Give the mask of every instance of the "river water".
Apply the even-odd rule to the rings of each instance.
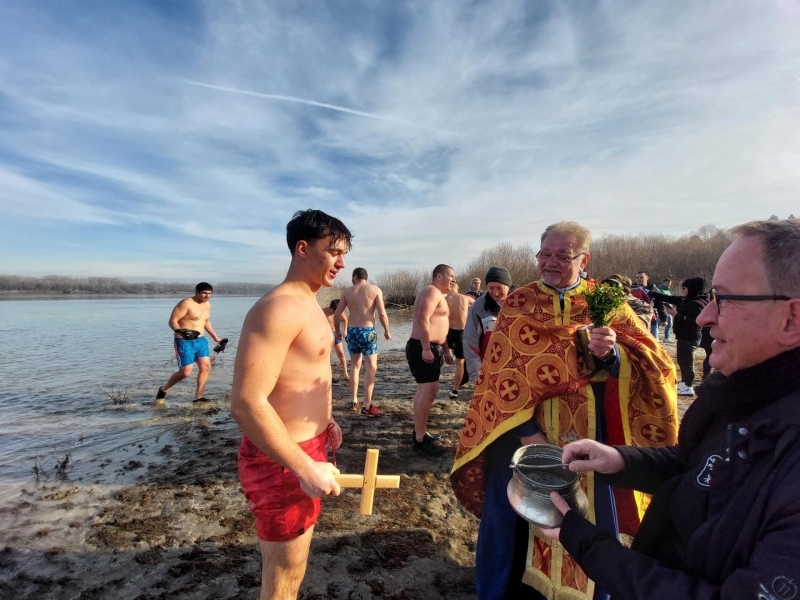
[[[4,343],[0,366],[0,500],[9,498],[34,477],[33,468],[37,463],[52,472],[57,461],[70,454],[71,465],[70,477],[79,479],[88,472],[90,464],[124,446],[128,446],[161,436],[203,416],[210,404],[193,404],[196,372],[170,390],[165,410],[148,407],[156,392],[176,369],[168,318],[179,298],[137,296],[107,299],[11,300],[0,302],[0,339]],[[220,354],[211,372],[204,396],[227,411],[227,394],[230,390],[236,349],[244,317],[257,297],[216,297],[212,299],[212,323],[217,334],[230,340],[225,352]],[[410,333],[410,311],[389,312],[393,339],[385,342],[378,324],[379,351],[403,348]],[[127,391],[129,402],[115,406],[100,386],[109,391]],[[339,363],[332,353],[332,362]]]

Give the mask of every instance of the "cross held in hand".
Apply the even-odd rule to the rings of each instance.
[[[396,489],[400,487],[400,475],[377,475],[377,470],[379,450],[375,449],[368,449],[365,464],[364,475],[342,474],[335,475],[335,479],[341,488],[361,488],[360,515],[372,515],[375,488]]]

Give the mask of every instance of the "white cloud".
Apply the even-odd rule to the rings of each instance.
[[[594,8],[510,0],[474,5],[420,2],[377,4],[353,15],[332,6],[207,3],[192,37],[174,36],[161,51],[138,49],[133,41],[148,25],[145,17],[134,19],[116,43],[112,37],[93,38],[38,18],[40,37],[21,54],[10,51],[0,64],[0,96],[6,117],[0,124],[0,211],[29,219],[69,219],[114,227],[118,223],[151,225],[221,249],[213,267],[223,273],[229,260],[238,272],[277,281],[285,267],[284,225],[295,210],[315,206],[342,218],[357,236],[349,261],[376,271],[399,266],[428,267],[441,260],[458,265],[500,241],[535,243],[542,229],[552,220],[576,219],[599,233],[685,232],[710,222],[722,226],[775,214],[797,213],[800,76],[800,8],[794,2],[714,3],[601,3]],[[143,250],[137,267],[163,276],[168,266]],[[101,264],[86,239],[81,269]]]

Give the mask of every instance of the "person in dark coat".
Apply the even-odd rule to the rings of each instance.
[[[703,278],[696,277],[684,280],[681,285],[682,296],[674,296],[657,292],[650,292],[651,298],[677,307],[666,307],[666,311],[673,316],[673,330],[677,343],[677,361],[680,368],[682,380],[678,387],[678,395],[694,395],[692,387],[695,375],[694,366],[694,353],[701,343],[701,329],[696,320],[699,315],[708,302],[709,298],[708,294],[704,293],[705,282]]]
[[[710,302],[697,319],[700,327],[709,327],[714,341],[710,362],[715,371],[697,388],[697,398],[687,411],[680,428],[678,446],[663,448],[611,447],[586,439],[566,445],[562,458],[572,472],[595,471],[609,484],[654,494],[630,549],[570,509],[562,497],[553,492],[551,499],[565,517],[560,528],[543,530],[544,535],[558,540],[590,577],[616,600],[648,599],[787,600],[798,598],[800,582],[800,221],[757,221],[732,229],[735,240],[717,262]]]

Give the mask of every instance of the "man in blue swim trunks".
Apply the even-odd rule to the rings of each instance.
[[[365,366],[364,397],[360,410],[360,415],[372,418],[382,416],[383,412],[377,409],[372,403],[372,397],[377,367],[377,335],[375,331],[375,316],[376,310],[384,331],[385,340],[391,339],[388,317],[385,309],[382,292],[379,287],[369,283],[366,268],[357,268],[353,271],[352,280],[353,285],[342,292],[339,304],[334,315],[335,329],[340,330],[344,309],[348,308],[349,316],[347,323],[347,335],[345,339],[351,356],[351,384],[352,400],[351,407],[353,411],[359,411],[359,404],[357,394],[362,357],[366,357]]]
[[[211,324],[210,317],[211,309],[209,301],[214,289],[208,282],[201,282],[196,287],[196,293],[193,297],[184,299],[175,306],[170,317],[169,326],[174,332],[174,345],[179,369],[169,379],[167,383],[159,388],[154,405],[164,405],[167,392],[171,387],[191,374],[195,361],[199,370],[194,402],[205,401],[203,393],[211,366],[208,343],[203,332],[207,331],[217,344],[221,342]]]

